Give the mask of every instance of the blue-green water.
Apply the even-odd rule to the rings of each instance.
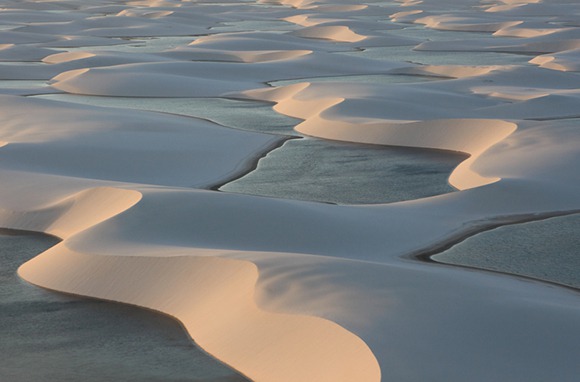
[[[156,381],[241,382],[246,379],[209,356],[194,345],[177,321],[164,315],[131,306],[69,296],[44,290],[26,283],[15,274],[19,265],[56,243],[54,238],[37,235],[10,234],[6,231],[0,231],[0,355],[0,382],[76,382],[80,381],[99,382],[105,381],[150,382]]]
[[[259,162],[256,170],[239,179],[222,186],[220,190],[228,192],[242,193],[283,198],[347,204],[369,204],[384,203],[421,198],[454,191],[447,181],[450,172],[466,156],[447,152],[356,144],[306,138],[287,141],[282,148],[271,152]]]
[[[256,169],[245,176],[220,187],[221,191],[294,199],[347,204],[364,204],[385,203],[437,195],[454,191],[447,181],[450,172],[466,157],[455,153],[430,150],[400,148],[339,142],[312,138],[288,140],[281,148],[272,151],[259,161]],[[278,114],[272,110],[271,105],[260,102],[214,98],[140,98],[83,96],[66,94],[37,96],[40,98],[101,106],[155,111],[208,119],[225,126],[275,134],[300,136],[292,128],[301,121]]]
[[[49,292],[29,285],[16,277],[15,270],[24,261],[53,244],[53,240],[38,236],[18,236],[0,236],[0,381],[28,382],[33,381],[241,381],[245,379],[208,357],[194,346],[176,322],[162,315],[123,305],[71,297]],[[306,138],[290,141],[261,160],[255,171],[222,187],[223,191],[340,203],[381,203],[418,198],[453,191],[446,181],[449,173],[463,157],[449,153],[350,144]],[[519,274],[579,287],[580,217],[576,216],[505,227],[477,235],[433,258],[438,261]],[[208,119],[233,128],[287,135],[299,135],[291,129],[299,121],[275,114],[267,104],[223,99],[159,99],[92,97],[69,95],[53,95],[46,98],[104,106],[148,110]],[[502,53],[413,51],[411,46],[369,48],[362,51],[338,52],[338,43],[336,54],[349,54],[370,58],[438,65],[526,65],[529,57]],[[139,38],[118,46],[106,46],[101,49],[128,52],[157,52],[185,45],[194,40],[195,36],[171,37]],[[424,40],[469,39],[474,33],[439,31],[415,26],[385,33]],[[284,22],[243,21],[222,24],[213,28],[210,33],[241,30],[290,30],[296,27]],[[370,82],[393,83],[427,80],[423,77],[383,75],[305,79],[311,81]],[[16,88],[45,85],[32,82],[13,82],[4,87]],[[279,86],[306,80],[302,79],[272,83]],[[87,50],[82,47],[65,50]]]
[[[106,41],[111,43],[108,45],[85,46],[81,47],[53,48],[59,50],[72,52],[79,51],[115,51],[141,53],[157,53],[161,52],[182,46],[186,46],[195,40],[195,36],[161,36],[157,37],[141,37],[117,39],[110,38]]]
[[[40,88],[48,86],[46,81],[33,80],[0,80],[0,89],[21,89],[36,88]]]
[[[300,121],[274,112],[271,104],[262,102],[237,100],[221,98],[151,98],[87,96],[68,94],[53,94],[34,97],[59,101],[97,106],[131,109],[153,111],[207,119],[224,126],[245,130],[288,135],[295,134],[292,129]]]
[[[443,51],[423,51],[413,50],[414,46],[398,46],[396,47],[376,47],[368,48],[361,52],[339,52],[336,54],[342,54],[381,60],[388,60],[398,62],[408,62],[426,65],[470,65],[474,66],[497,65],[527,65],[530,58],[529,56],[504,53],[484,52],[465,52]]]
[[[298,30],[298,26],[292,23],[281,20],[248,20],[246,21],[234,21],[221,23],[216,26],[208,28],[210,33],[222,33],[246,31],[259,31],[261,32],[266,31],[270,32]]]
[[[275,86],[284,86],[304,82],[314,83],[327,82],[352,83],[365,83],[384,84],[407,83],[423,82],[437,80],[441,80],[433,77],[410,75],[394,75],[355,75],[339,76],[319,77],[307,78],[292,80],[282,80],[269,82],[270,85]]]
[[[545,220],[520,224],[505,226],[473,236],[445,251],[432,257],[433,260],[444,263],[461,265],[515,274],[558,283],[580,289],[580,214],[574,214]]]

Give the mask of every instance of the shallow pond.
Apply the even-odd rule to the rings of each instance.
[[[219,188],[222,191],[283,198],[347,204],[366,204],[385,203],[431,196],[454,191],[447,181],[451,171],[466,157],[459,154],[441,151],[390,147],[339,142],[312,138],[290,139],[281,147],[269,153],[261,159],[254,171]],[[300,121],[275,113],[269,104],[259,102],[212,98],[143,98],[101,97],[57,94],[40,96],[41,98],[102,106],[155,111],[208,119],[225,126],[239,129],[286,135],[300,135],[292,128]]]
[[[284,116],[273,111],[271,104],[261,102],[236,100],[221,98],[147,98],[125,97],[106,97],[65,94],[54,94],[34,97],[59,101],[97,106],[144,110],[194,117],[209,120],[221,125],[238,129],[287,135],[294,134],[293,128],[300,120]]]
[[[315,139],[305,138],[288,140],[281,149],[272,151],[259,162],[256,170],[241,178],[220,187],[222,191],[268,196],[283,198],[347,204],[367,204],[386,203],[421,198],[450,192],[454,190],[447,182],[449,174],[458,163],[465,159],[464,155],[441,151],[365,145]]]
[[[580,289],[580,214],[575,214],[539,221],[505,226],[473,236],[445,251],[431,258],[438,262],[461,265],[515,274],[558,283]]]

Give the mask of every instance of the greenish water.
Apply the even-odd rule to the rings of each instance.
[[[441,41],[462,40],[479,39],[477,40],[486,39],[497,39],[498,37],[493,36],[492,33],[484,32],[474,32],[458,31],[440,30],[429,28],[422,25],[414,25],[410,26],[407,24],[395,24],[396,25],[404,25],[402,29],[389,30],[388,33],[395,35],[400,35],[401,37],[414,38],[425,41]]]
[[[356,51],[336,52],[340,54],[353,55],[367,58],[400,62],[409,62],[426,65],[471,65],[475,66],[488,65],[528,65],[529,56],[505,53],[487,52],[436,51],[428,51],[414,50],[415,44],[406,46],[380,47],[372,47],[366,48],[362,51]],[[500,40],[500,37],[495,37],[490,33],[435,30],[421,26],[411,26],[405,28],[387,31],[388,34],[409,38],[414,38],[420,41],[451,41],[476,39],[493,39]]]
[[[88,299],[78,298],[47,291],[24,282],[15,274],[18,266],[56,243],[55,239],[39,235],[7,234],[10,231],[0,230],[0,355],[0,381],[13,382],[69,382],[87,381],[92,382],[113,381],[136,382],[172,381],[223,382],[242,382],[246,379],[201,351],[190,341],[178,322],[164,315],[131,306]]]
[[[409,62],[426,65],[470,65],[474,66],[497,65],[528,65],[529,56],[504,53],[484,52],[464,52],[442,51],[419,51],[413,50],[413,46],[398,46],[396,47],[378,47],[368,48],[360,52],[337,52],[337,54],[353,55],[353,56],[393,61],[398,62]]]
[[[221,191],[294,199],[337,203],[342,204],[363,204],[384,203],[421,198],[450,192],[454,190],[447,182],[447,178],[454,167],[463,160],[465,156],[446,152],[356,144],[305,138],[288,140],[282,148],[271,152],[259,162],[256,170],[241,178],[220,187]]]
[[[293,128],[300,120],[281,115],[272,110],[272,105],[264,102],[246,101],[221,98],[151,98],[87,96],[68,94],[54,94],[50,95],[34,96],[40,98],[66,102],[97,106],[144,110],[174,114],[207,119],[224,126],[245,130],[288,135],[295,134]]]
[[[350,76],[339,76],[319,77],[307,78],[292,80],[284,80],[269,82],[270,85],[275,86],[285,86],[298,83],[307,82],[312,83],[329,82],[352,83],[367,83],[382,84],[405,83],[410,83],[432,81],[437,79],[432,77],[408,75],[354,75]]]
[[[293,199],[348,204],[364,204],[385,203],[426,197],[454,191],[447,181],[449,174],[466,157],[454,153],[430,150],[400,148],[340,142],[310,138],[289,140],[281,147],[269,153],[259,162],[256,169],[245,176],[221,187],[220,191]],[[101,97],[64,94],[55,94],[35,97],[60,101],[110,107],[146,110],[208,119],[225,126],[239,129],[278,134],[300,136],[292,129],[299,120],[281,115],[273,111],[270,104],[259,102],[213,98],[153,98]],[[413,76],[390,76],[399,78]]]
[[[432,257],[437,262],[467,266],[515,274],[558,283],[580,289],[580,214],[574,214],[545,220],[520,224],[505,226],[473,236],[445,251]]]
[[[298,29],[298,26],[292,23],[281,20],[248,20],[244,21],[239,21],[225,22],[213,27],[209,28],[211,33],[224,33],[246,31],[259,31],[261,32],[266,31],[270,32],[283,31],[289,31]]]
[[[33,80],[0,80],[0,89],[23,89],[36,88],[40,88],[48,86],[46,81]]]
[[[109,45],[102,45],[75,47],[60,48],[60,50],[73,52],[76,51],[95,51],[99,50],[104,51],[115,51],[141,53],[156,53],[182,46],[186,46],[197,38],[193,36],[160,36],[158,37],[140,37],[117,39],[108,39]]]

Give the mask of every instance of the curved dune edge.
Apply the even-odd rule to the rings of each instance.
[[[274,50],[267,51],[248,51],[232,52],[232,56],[233,55],[239,58],[241,62],[250,63],[257,63],[277,61],[287,60],[304,56],[312,54],[312,50],[282,50],[278,51]]]
[[[323,138],[361,143],[448,150],[467,153],[471,156],[454,169],[449,178],[449,184],[460,190],[470,189],[499,181],[498,177],[485,177],[473,170],[472,166],[482,153],[514,132],[517,128],[516,124],[500,120],[470,119],[446,119],[404,123],[369,122],[352,124],[347,122],[332,120],[318,116],[309,119],[296,127],[297,131],[307,135]]]
[[[44,232],[65,239],[94,226],[130,208],[141,200],[142,194],[138,191],[107,187],[96,187],[79,192],[47,205],[40,207],[33,211],[12,211],[0,210],[0,219],[2,225],[15,229]]]
[[[165,313],[178,319],[199,345],[222,361],[256,381],[380,381],[381,372],[377,359],[363,340],[335,323],[322,318],[265,312],[256,305],[254,298],[258,273],[257,267],[249,261],[195,256],[193,248],[187,256],[170,257],[104,256],[77,252],[68,248],[66,239],[123,212],[137,204],[143,195],[138,191],[106,187],[99,187],[82,191],[30,212],[0,211],[0,219],[3,225],[13,228],[40,231],[62,237],[64,241],[21,266],[18,271],[19,276],[34,284],[57,291],[136,305]]]
[[[401,74],[426,76],[448,78],[461,78],[474,77],[489,74],[497,70],[501,70],[507,66],[478,66],[456,65],[423,65],[421,66],[397,69],[392,71],[392,73]],[[419,46],[416,50],[421,50]]]
[[[42,59],[42,62],[49,64],[56,64],[90,58],[97,56],[93,53],[85,52],[62,52],[47,56]]]
[[[66,243],[61,243],[20,267],[19,275],[31,283],[59,291],[137,305],[165,313],[180,320],[192,338],[209,353],[256,381],[380,381],[380,370],[377,360],[366,344],[358,337],[334,323],[322,318],[264,312],[255,305],[254,297],[258,271],[255,265],[246,261],[208,257],[183,256],[177,257],[139,257],[86,255],[66,248]]]
[[[185,148],[184,153],[207,147],[227,160],[193,168],[176,154],[177,142],[187,145],[185,126],[165,116],[125,117],[116,112],[89,112],[84,106],[64,119],[64,108],[36,103],[29,109],[35,128],[20,130],[25,121],[9,109],[23,113],[18,104],[3,98],[8,143],[1,164],[4,181],[0,225],[47,232],[66,238],[62,244],[21,267],[21,274],[64,291],[141,305],[177,316],[204,348],[256,380],[282,381],[373,380],[436,380],[482,382],[493,380],[574,382],[578,374],[574,339],[579,337],[577,297],[511,280],[406,261],[404,256],[487,226],[578,208],[579,180],[573,165],[578,157],[577,124],[559,119],[577,116],[574,76],[561,76],[554,71],[579,71],[580,45],[571,0],[501,0],[495,3],[479,1],[399,0],[391,4],[348,5],[336,0],[257,0],[265,4],[288,4],[297,8],[243,10],[246,4],[202,4],[156,0],[138,0],[122,4],[80,5],[77,9],[49,2],[25,2],[25,7],[68,11],[46,13],[47,21],[4,17],[19,30],[2,32],[9,45],[0,45],[0,60],[45,60],[43,65],[6,64],[3,79],[53,79],[51,92],[140,97],[216,97],[265,86],[273,81],[354,74],[409,74],[460,79],[412,85],[351,84],[324,86],[304,84],[267,91],[280,99],[275,110],[302,118],[305,134],[357,142],[463,151],[472,155],[451,173],[450,184],[467,191],[385,205],[369,206],[339,206],[194,191],[182,179],[196,178],[196,188],[210,184],[214,172],[224,175],[232,157],[264,146],[234,142],[221,142],[202,127],[190,142],[208,141]],[[413,50],[528,53],[537,69],[520,65],[421,65],[410,62],[392,62],[337,55],[346,50],[417,44]],[[441,30],[486,32],[489,36],[459,34],[446,40],[399,37],[353,13],[360,7],[368,7],[367,16],[408,9],[390,16],[401,23],[424,23]],[[199,37],[187,46],[151,54],[108,52],[100,46],[117,44],[104,37],[158,37],[177,35]],[[267,21],[295,20],[304,30],[279,34],[269,31],[211,32],[212,28],[245,21]],[[151,126],[155,122],[165,127],[165,118],[181,135],[169,136]],[[60,54],[60,47],[83,48],[88,45],[95,52]],[[93,142],[92,136],[106,138],[86,152],[82,142]],[[159,131],[160,142],[146,139],[145,131]],[[141,158],[158,160],[163,166],[147,167]],[[134,162],[146,172],[121,171]],[[285,348],[268,342],[267,332],[284,343]],[[24,7],[22,2],[10,0],[7,9]],[[117,139],[133,129],[135,139]],[[105,164],[98,168],[81,168],[87,163]],[[95,153],[96,162],[86,161],[85,154]],[[200,163],[200,156],[190,155],[191,163]],[[116,150],[120,141],[131,151]],[[157,146],[169,148],[158,155]]]
[[[246,92],[248,96],[264,100],[275,102],[274,111],[305,120],[296,126],[295,130],[306,135],[327,139],[360,143],[448,150],[466,153],[471,156],[461,163],[450,175],[449,183],[460,191],[497,182],[500,178],[483,176],[471,168],[481,154],[516,131],[518,125],[508,121],[492,119],[442,119],[413,122],[407,121],[398,122],[367,118],[351,120],[333,112],[333,108],[343,102],[343,98],[320,98],[303,96],[302,92],[310,87],[310,83],[302,83],[279,88]]]
[[[516,26],[522,23],[521,21],[488,21],[475,19],[471,19],[467,17],[457,17],[445,15],[440,16],[428,16],[415,20],[415,23],[424,25],[429,28],[441,30],[456,31],[487,32],[493,32],[510,27]]]
[[[562,71],[579,72],[580,70],[580,65],[579,61],[580,55],[580,49],[572,49],[565,51],[556,53],[537,56],[529,61],[530,63],[535,64],[541,67],[554,70]]]
[[[356,33],[346,26],[310,26],[290,33],[296,36],[308,38],[329,40],[339,42],[359,42],[364,40],[368,37]]]

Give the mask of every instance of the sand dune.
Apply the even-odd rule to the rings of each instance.
[[[20,267],[19,274],[27,281],[46,288],[151,308],[175,317],[202,348],[255,381],[556,381],[573,382],[579,374],[577,340],[579,334],[578,292],[509,276],[422,263],[413,258],[486,228],[580,210],[578,123],[580,24],[575,0],[412,0],[357,4],[344,0],[266,0],[254,2],[193,2],[156,0],[122,1],[4,1],[0,34],[0,79],[27,81],[21,84],[0,83],[0,227],[44,232],[63,238],[61,243]],[[224,193],[209,190],[252,169],[257,159],[288,137],[231,129],[197,118],[144,111],[76,105],[27,97],[44,91],[110,97],[226,97],[271,103],[274,112],[301,119],[294,129],[302,135],[349,142],[457,151],[470,154],[448,178],[457,191],[435,197],[381,205],[336,205]],[[453,63],[418,65],[412,56],[428,53]],[[492,54],[498,64],[480,66],[477,59]],[[518,63],[495,52],[529,55]],[[276,87],[269,82],[296,79],[294,84]],[[50,81],[44,89],[25,80]],[[342,76],[355,76],[359,81],[342,81]]]
[[[450,324],[469,332],[474,344],[489,336],[487,331],[475,329],[465,317],[466,299],[458,294],[455,305],[464,313],[438,309],[440,315],[426,314],[447,299],[444,290],[455,290],[460,285],[471,290],[469,300],[478,307],[472,313],[480,318],[483,311],[505,323],[492,329],[503,334],[488,346],[509,346],[524,359],[534,358],[536,362],[524,378],[540,372],[554,361],[543,353],[535,354],[533,350],[547,347],[541,328],[548,318],[556,314],[567,318],[563,328],[569,341],[560,342],[561,346],[572,346],[578,312],[567,301],[576,295],[538,285],[531,289],[528,284],[496,276],[482,275],[476,278],[458,272],[392,264],[382,253],[385,239],[382,229],[369,230],[380,218],[398,222],[400,231],[389,233],[392,250],[398,245],[408,246],[410,242],[399,237],[414,234],[408,227],[433,235],[433,226],[421,228],[412,221],[436,212],[438,217],[458,199],[426,212],[428,204],[390,207],[377,216],[376,210],[365,208],[337,210],[331,206],[273,201],[278,208],[270,208],[258,198],[214,194],[209,192],[142,190],[145,197],[133,208],[92,229],[75,236],[21,268],[20,273],[29,280],[51,288],[137,304],[160,310],[178,317],[203,347],[256,380],[287,379],[321,380],[352,377],[335,365],[347,365],[349,369],[374,370],[374,375],[355,375],[360,380],[378,380],[377,369],[371,356],[355,337],[324,321],[298,319],[298,323],[276,315],[259,313],[262,308],[275,312],[291,312],[330,318],[356,333],[378,354],[379,364],[390,375],[401,376],[409,369],[423,370],[419,365],[450,361],[445,357],[411,357],[418,349],[412,346],[403,366],[380,343],[388,342],[402,349],[408,348],[408,341],[424,348],[425,331],[416,328],[436,328]],[[385,265],[379,268],[373,263],[334,260],[308,255],[282,254],[257,251],[256,245],[288,249],[291,242],[303,247],[292,250],[299,252],[336,254],[340,247],[344,256],[355,257],[353,236],[364,235],[367,250],[374,246],[377,258]],[[529,303],[517,303],[531,296],[544,315],[527,323],[535,334],[528,338],[538,346],[519,347],[508,325],[504,326],[529,307]],[[279,221],[279,228],[290,240],[256,241],[267,229],[273,210],[288,222]],[[257,264],[260,276],[257,292],[261,309],[239,307],[238,299],[251,302],[257,274],[246,261]],[[201,219],[196,227],[167,226],[167,222],[189,222],[209,207],[216,215],[215,220]],[[425,307],[424,285],[437,285],[443,296]],[[162,206],[166,206],[166,215],[144,224],[136,224]],[[478,367],[472,361],[462,363],[451,375],[467,373]],[[391,209],[405,211],[410,220],[405,224],[392,213],[386,213]],[[511,304],[499,304],[494,296],[498,287]],[[403,327],[408,335],[403,339],[396,336],[391,326]],[[414,280],[412,289],[405,293],[394,292],[402,285],[408,285],[408,280]],[[422,308],[413,321],[405,312]],[[250,249],[246,251],[219,250],[220,246]],[[300,370],[292,373],[286,363],[301,365]],[[302,347],[310,338],[318,345],[308,346],[309,353]],[[344,240],[327,243],[340,232]],[[450,341],[458,346],[463,339],[451,336]],[[274,362],[280,353],[285,355],[284,362]],[[287,341],[277,330],[292,334]],[[232,322],[229,309],[235,309],[236,319]],[[509,370],[509,365],[501,362],[500,370]],[[457,216],[450,220],[460,224],[463,218]],[[110,256],[111,249],[124,256]],[[310,209],[309,215],[300,211],[305,207]],[[319,368],[327,362],[335,367]],[[216,223],[221,221],[220,230],[215,232]],[[197,213],[183,206],[195,206]],[[301,240],[295,240],[291,226]],[[227,244],[222,237],[236,241]],[[458,353],[451,351],[448,356],[456,357]],[[313,233],[312,226],[322,227]],[[510,202],[504,200],[503,211]],[[215,314],[227,321],[216,320]],[[565,357],[558,362],[571,362]]]
[[[10,226],[21,229],[45,232],[60,237],[66,238],[102,222],[129,208],[140,200],[141,196],[140,192],[107,187],[101,187],[84,190],[42,206],[33,211],[22,211],[0,212],[4,219]]]
[[[34,62],[40,60],[50,54],[56,52],[50,49],[40,48],[35,48],[27,47],[25,48],[21,46],[13,44],[0,44],[0,61],[25,61]]]
[[[250,166],[258,152],[266,150],[280,141],[280,137],[235,130],[222,127],[208,121],[179,117],[164,116],[145,112],[114,110],[51,101],[1,95],[2,101],[0,108],[5,121],[0,130],[0,140],[7,142],[0,154],[3,159],[3,169],[21,170],[84,178],[191,187],[204,187],[244,172]],[[227,157],[216,151],[217,146],[228,152]]]
[[[314,38],[321,39],[326,39],[335,41],[340,42],[358,42],[365,39],[366,37],[357,34],[347,27],[343,26],[313,26],[309,27],[306,27],[295,32],[293,34],[300,37]]]
[[[573,49],[550,55],[544,55],[538,56],[529,61],[534,64],[536,64],[542,67],[555,70],[567,71],[571,71],[576,72],[580,71],[580,67],[578,63],[578,57],[580,54],[580,49]]]
[[[253,295],[258,272],[251,262],[213,257],[182,256],[178,257],[87,256],[67,249],[60,245],[20,268],[19,273],[22,277],[49,288],[134,304],[161,311],[176,317],[183,323],[197,343],[209,352],[218,355],[223,361],[240,370],[254,380],[294,381],[299,380],[349,380],[380,381],[380,370],[374,356],[364,342],[341,327],[329,321],[314,317],[264,312],[256,307]]]

